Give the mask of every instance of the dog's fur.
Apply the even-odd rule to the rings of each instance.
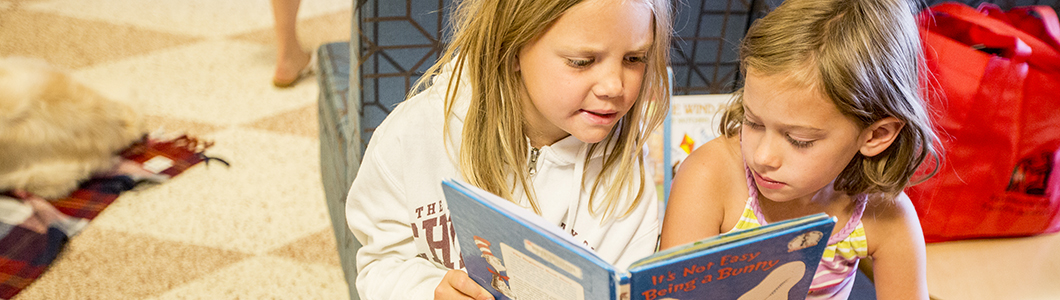
[[[47,199],[66,196],[77,188],[78,184],[94,174],[111,170],[119,160],[118,153],[142,137],[145,133],[140,115],[128,105],[107,98],[76,80],[65,72],[36,59],[10,57],[0,59],[0,191],[22,190]]]

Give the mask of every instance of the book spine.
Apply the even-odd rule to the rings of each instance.
[[[670,186],[673,177],[672,152],[672,119],[673,103],[671,102],[663,124],[663,159],[662,166],[664,178],[663,181],[663,207],[660,207],[660,210],[664,211],[666,202],[665,200],[669,198]],[[674,101],[672,97],[670,101]]]
[[[616,299],[623,300],[627,300],[631,299],[630,276],[628,272],[624,272],[616,275],[615,282],[617,283],[615,292],[617,296]]]
[[[669,106],[665,108],[668,110],[663,123],[663,172],[664,176],[663,187],[663,198],[661,203],[660,212],[665,211],[666,200],[669,199],[670,185],[673,176],[672,171],[671,158],[672,136],[672,120],[671,116],[673,113],[674,103],[674,73],[672,67],[667,67],[667,74],[669,85],[670,96]]]

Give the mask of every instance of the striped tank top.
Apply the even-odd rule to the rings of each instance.
[[[830,236],[828,243],[813,279],[807,299],[847,299],[852,289],[859,260],[868,256],[866,235],[860,219],[864,210],[868,196],[862,195],[857,197],[854,211],[850,219],[844,227]],[[741,217],[731,232],[759,227],[766,224],[757,200],[758,192],[753,180],[752,174],[748,173],[748,184],[750,196],[747,201]]]

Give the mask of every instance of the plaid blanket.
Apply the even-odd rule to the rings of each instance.
[[[142,178],[138,175],[117,173],[105,177],[93,178],[81,184],[77,190],[67,197],[50,201],[31,195],[8,193],[0,194],[0,299],[10,299],[39,277],[56,258],[68,240],[80,231],[123,192],[132,189]],[[120,154],[124,160],[138,163],[144,170],[166,178],[178,175],[190,167],[210,158],[202,153],[211,145],[186,136],[163,140],[146,137],[126,149]]]

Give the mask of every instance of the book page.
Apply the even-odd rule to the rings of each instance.
[[[580,242],[575,240],[569,233],[565,232],[555,224],[548,223],[547,221],[539,216],[535,215],[527,208],[522,207],[472,185],[468,185],[453,181],[458,184],[463,188],[465,192],[474,194],[481,202],[489,204],[491,208],[496,210],[509,218],[517,220],[524,223],[539,234],[547,236],[554,240],[561,241],[571,247],[580,249],[579,254],[603,264],[609,265],[603,259],[598,257],[595,252]]]
[[[534,258],[517,250],[501,242],[501,250],[506,259],[507,273],[510,277],[509,281],[513,295],[520,300],[583,300],[584,290],[582,286],[575,281],[539,262]]]
[[[467,186],[457,181],[447,180],[442,184],[457,241],[460,246],[461,260],[470,278],[492,293],[496,299],[550,299],[613,300],[617,295],[617,277],[620,271],[600,258],[590,249],[572,238],[557,225],[544,222],[542,218],[503,199],[471,186]]]

